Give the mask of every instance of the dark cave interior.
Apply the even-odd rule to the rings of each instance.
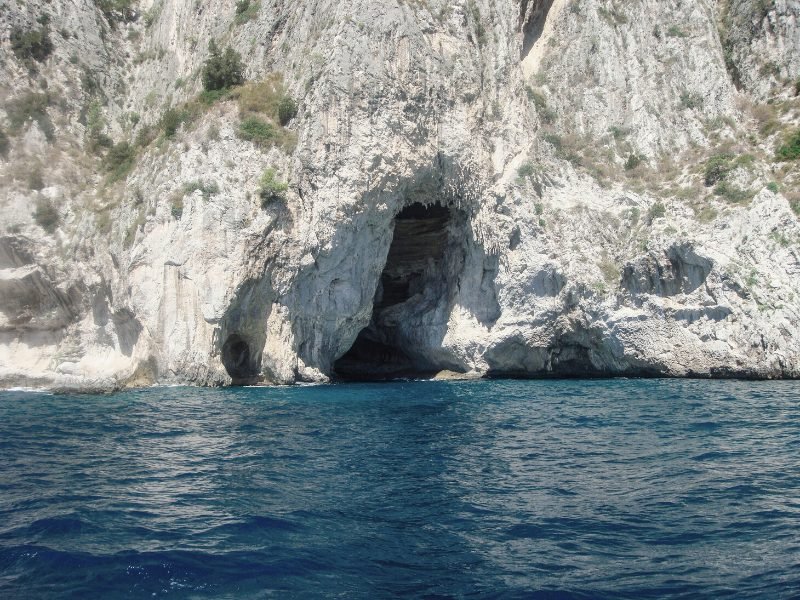
[[[255,364],[248,342],[238,334],[232,334],[227,339],[222,348],[222,359],[223,365],[231,378],[234,384],[246,384],[254,382],[258,377],[258,369]]]
[[[447,290],[444,267],[448,244],[448,226],[452,218],[451,209],[438,204],[430,205],[415,203],[407,206],[396,216],[394,234],[373,303],[373,314],[369,325],[360,332],[350,350],[333,365],[337,377],[344,380],[383,380],[427,375],[438,369],[415,358],[413,349],[406,347],[398,339],[391,315],[398,316],[406,308],[412,315],[426,308],[420,301],[425,296],[437,298]]]

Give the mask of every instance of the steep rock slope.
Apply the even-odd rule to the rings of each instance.
[[[0,166],[4,231],[0,244],[0,384],[104,389],[159,381],[207,384],[320,381],[337,374],[362,377],[449,371],[514,375],[694,375],[796,377],[800,371],[798,275],[797,167],[774,156],[797,123],[798,35],[796,2],[548,0],[224,2],[80,2],[3,3],[2,124],[9,145]],[[214,102],[195,101],[202,88],[200,74],[211,38],[242,53],[250,86]],[[274,122],[270,141],[258,144],[243,134],[242,123],[273,92],[296,98],[300,111],[283,128]],[[48,31],[53,51],[41,59],[19,55],[14,31]],[[289,190],[263,203],[259,181],[266,169]]]

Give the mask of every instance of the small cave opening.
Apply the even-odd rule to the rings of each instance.
[[[463,264],[463,252],[459,259],[460,240],[451,234],[453,221],[458,212],[440,204],[427,205],[417,202],[404,207],[395,217],[394,232],[387,258],[373,301],[373,313],[369,325],[360,332],[350,349],[334,363],[334,372],[339,379],[354,381],[381,380],[423,376],[435,373],[442,368],[429,359],[415,341],[415,337],[428,341],[436,336],[436,332],[423,330],[436,319],[430,318],[449,300],[450,282],[457,276],[458,264]]]
[[[221,353],[223,365],[234,384],[246,384],[254,382],[258,377],[259,374],[249,344],[244,338],[237,334],[231,334],[223,344]]]

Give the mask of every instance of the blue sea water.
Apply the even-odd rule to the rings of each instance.
[[[101,396],[68,396],[0,392],[0,598],[693,598],[800,598],[800,383],[674,380],[530,381],[419,382],[308,387],[216,389],[159,388]]]

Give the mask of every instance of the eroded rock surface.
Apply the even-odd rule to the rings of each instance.
[[[774,160],[774,150],[800,118],[795,97],[800,51],[796,1],[726,2],[571,0],[352,0],[262,1],[248,18],[237,17],[235,1],[144,0],[126,14],[103,14],[92,2],[32,1],[7,5],[0,14],[3,127],[11,142],[0,162],[2,233],[0,240],[0,384],[95,390],[158,382],[224,385],[450,373],[522,376],[667,375],[785,377],[800,376],[800,226],[791,206],[797,168]],[[297,143],[258,146],[242,138],[236,98],[220,100],[174,131],[138,145],[132,167],[118,183],[102,168],[106,148],[92,150],[98,127],[115,142],[134,141],[202,91],[200,73],[211,38],[242,53],[250,82],[280,71],[300,110],[285,128]],[[8,36],[15,27],[38,28],[46,12],[54,49],[45,61],[26,61],[13,55]],[[726,189],[703,185],[703,161],[758,136],[748,159],[728,158]],[[289,185],[284,200],[262,204],[258,181],[268,167]],[[58,224],[51,234],[33,216],[47,202],[57,210]],[[19,106],[37,94],[43,108],[25,117]],[[735,195],[738,186],[752,191],[745,201]]]

